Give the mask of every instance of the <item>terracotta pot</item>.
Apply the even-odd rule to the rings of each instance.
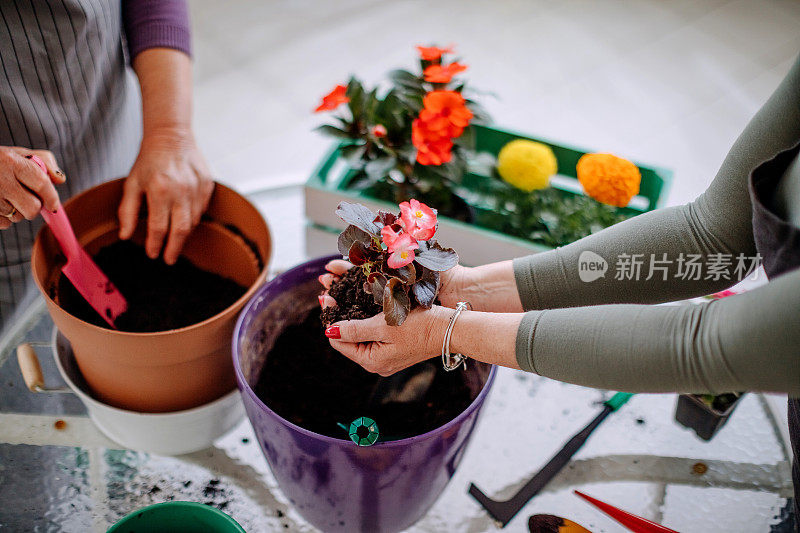
[[[182,255],[200,268],[231,279],[250,289],[232,305],[213,317],[188,327],[155,333],[133,333],[110,330],[90,324],[68,313],[58,305],[57,285],[64,258],[49,228],[43,227],[37,235],[32,251],[32,268],[35,281],[45,298],[49,313],[58,328],[70,342],[81,373],[97,399],[112,406],[139,412],[166,412],[187,409],[208,403],[224,395],[236,386],[231,360],[231,338],[238,313],[265,279],[271,251],[271,238],[263,217],[247,199],[221,184],[217,184],[204,220],[187,239]],[[124,180],[120,179],[97,186],[69,200],[64,206],[80,243],[92,254],[118,239],[117,208],[121,200]],[[141,219],[132,240],[142,244],[146,231],[146,220]]]

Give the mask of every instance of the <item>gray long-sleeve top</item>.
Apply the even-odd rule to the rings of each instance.
[[[705,265],[716,260],[713,254],[729,254],[735,265],[737,256],[756,257],[747,177],[757,165],[800,142],[800,57],[787,76],[735,142],[711,185],[697,200],[686,205],[648,212],[559,249],[514,260],[514,272],[523,306],[527,311],[518,330],[516,343],[517,361],[524,370],[579,385],[635,392],[721,392],[752,390],[788,392],[791,397],[800,397],[800,269],[793,270],[752,291],[701,305],[660,306],[648,305],[704,295],[728,288],[734,281],[723,279],[680,279],[680,255],[700,254]],[[580,254],[589,250],[603,257],[611,267],[624,255],[642,254],[644,265],[639,279],[622,279],[609,275],[590,282],[581,281],[578,266]],[[795,160],[780,180],[772,208],[787,221],[800,227],[800,162]],[[659,264],[668,269],[665,281],[661,271],[646,280],[651,253],[660,260],[666,252],[668,260]]]

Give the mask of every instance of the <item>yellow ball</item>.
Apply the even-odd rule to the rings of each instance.
[[[549,178],[557,172],[557,160],[551,148],[541,143],[523,139],[517,139],[508,143],[503,147],[498,155],[497,170],[504,181],[520,189],[528,192],[538,189],[546,188],[549,184]]]

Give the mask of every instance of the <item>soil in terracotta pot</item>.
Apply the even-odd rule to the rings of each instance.
[[[129,308],[115,320],[115,324],[120,331],[133,332],[151,332],[164,331],[188,326],[210,318],[230,306],[246,292],[247,288],[231,280],[200,269],[181,256],[174,265],[168,265],[160,258],[154,260],[147,257],[143,247],[128,241],[118,241],[101,249],[94,257],[95,262],[117,287],[128,302]],[[108,324],[96,313],[65,276],[61,274],[57,289],[57,301],[64,310],[85,321],[108,329]]]

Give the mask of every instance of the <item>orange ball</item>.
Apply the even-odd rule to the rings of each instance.
[[[586,194],[598,201],[612,206],[625,207],[639,191],[641,180],[641,175],[638,167],[628,160],[606,153],[583,154],[576,166],[578,180],[583,187]]]

